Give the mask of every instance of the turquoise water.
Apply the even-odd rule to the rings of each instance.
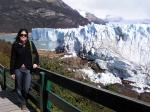
[[[5,41],[13,43],[15,39],[16,35],[17,34],[0,34],[0,40],[5,40]]]
[[[17,34],[0,34],[0,40],[6,40],[4,41],[9,42],[13,43],[15,39]],[[41,49],[48,50],[48,42],[46,41],[34,41],[34,43],[37,48],[37,49]],[[31,39],[31,34],[29,34],[29,39]]]

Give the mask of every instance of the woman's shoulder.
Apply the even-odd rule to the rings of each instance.
[[[18,42],[16,41],[14,42],[13,42],[12,46],[13,44],[13,46],[18,45]]]
[[[20,46],[19,42],[14,42],[12,45],[12,47],[16,47],[15,48],[19,46]]]
[[[34,42],[31,40],[29,40],[30,47],[31,46],[35,46]]]
[[[17,44],[16,41],[12,43],[12,46],[15,46]]]

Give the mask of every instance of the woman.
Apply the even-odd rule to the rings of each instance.
[[[29,41],[28,32],[26,29],[20,29],[16,37],[16,39],[12,46],[11,53],[10,69],[11,77],[16,80],[16,90],[18,95],[18,99],[21,105],[21,109],[26,109],[26,104],[27,94],[28,94],[31,82],[31,76],[30,71],[33,69],[37,68],[39,63],[39,58],[36,47],[35,46],[33,42]],[[33,59],[33,55],[34,53],[34,57]]]

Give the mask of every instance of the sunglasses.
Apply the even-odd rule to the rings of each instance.
[[[24,37],[22,36],[27,37],[27,34],[20,34],[21,37]]]

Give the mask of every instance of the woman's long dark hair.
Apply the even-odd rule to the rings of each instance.
[[[17,34],[15,41],[16,42],[20,41],[20,35],[22,31],[25,31],[27,34],[27,40],[28,38],[28,30],[26,29],[20,29]]]

